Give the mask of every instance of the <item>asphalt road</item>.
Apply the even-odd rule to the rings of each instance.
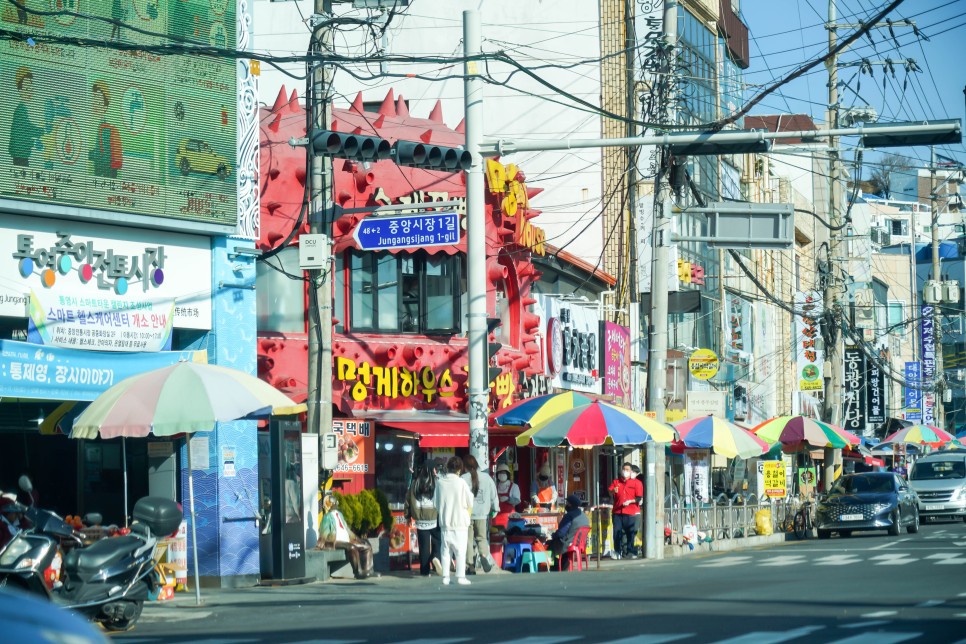
[[[208,592],[204,608],[180,608],[163,604],[149,605],[135,631],[114,638],[127,644],[171,642],[237,643],[250,642],[320,642],[330,644],[385,642],[425,644],[616,642],[657,644],[663,642],[701,642],[763,644],[783,642],[833,642],[889,644],[897,642],[966,642],[966,524],[948,523],[924,524],[919,534],[889,537],[882,533],[859,533],[849,539],[809,540],[756,549],[692,555],[658,562],[626,562],[583,573],[497,574],[475,576],[469,587],[443,586],[438,578],[385,577],[367,582],[350,581],[298,587]]]

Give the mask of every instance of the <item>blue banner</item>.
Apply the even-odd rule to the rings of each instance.
[[[920,422],[922,419],[922,409],[921,404],[922,392],[917,389],[910,387],[903,387],[904,397],[905,420]],[[906,362],[905,367],[904,378],[907,383],[916,384],[920,382],[920,362]]]
[[[206,351],[183,351],[144,353],[99,352],[44,346],[9,340],[0,340],[0,396],[50,400],[77,401],[91,401],[108,388],[128,377],[183,361],[207,362]]]

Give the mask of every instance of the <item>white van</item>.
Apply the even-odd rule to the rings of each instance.
[[[966,451],[950,451],[930,454],[917,460],[909,476],[909,484],[917,492],[919,500],[918,504],[920,516],[925,519],[930,517],[945,518],[961,518],[966,522]]]

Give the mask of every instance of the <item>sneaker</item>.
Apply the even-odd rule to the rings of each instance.
[[[462,585],[469,585],[471,584],[470,580],[469,580],[464,577],[461,577],[456,580],[457,584]]]
[[[448,577],[443,577],[442,581],[443,585],[449,585],[450,583],[450,578]]]
[[[431,561],[431,565],[437,576],[443,576],[442,565],[438,558],[433,557]]]
[[[620,553],[617,553],[615,552],[611,554],[611,559],[616,560],[622,559]]]
[[[475,575],[477,574],[475,569],[473,568],[467,568],[465,572],[466,575]]]
[[[488,573],[492,570],[492,564],[488,557],[483,556],[485,557],[481,557],[481,564],[485,572]]]

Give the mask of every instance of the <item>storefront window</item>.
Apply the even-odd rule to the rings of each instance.
[[[375,443],[376,447],[375,456],[376,488],[386,494],[389,503],[395,505],[404,503],[406,494],[412,479],[412,474],[415,456],[418,450],[417,442],[413,434],[390,432],[380,432]]]
[[[355,331],[450,334],[459,332],[460,296],[462,290],[460,257],[445,255],[432,256],[422,253],[407,255],[395,255],[388,253],[366,253],[352,252],[349,256],[351,295],[351,329]]]

